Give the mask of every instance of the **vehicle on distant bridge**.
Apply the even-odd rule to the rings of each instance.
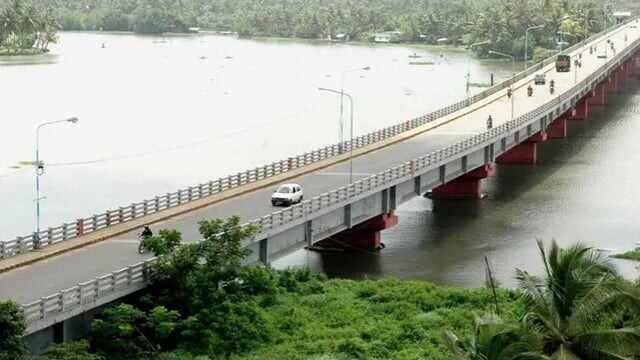
[[[281,185],[271,197],[271,202],[273,206],[283,205],[290,206],[294,204],[299,203],[303,200],[303,190],[301,186],[297,184],[285,184]]]

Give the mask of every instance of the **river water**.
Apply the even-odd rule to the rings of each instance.
[[[465,52],[432,50],[402,46],[371,46],[271,40],[256,41],[209,35],[182,37],[147,37],[128,34],[64,33],[49,55],[40,58],[0,58],[2,117],[0,124],[0,239],[8,239],[34,230],[33,174],[30,168],[10,169],[18,162],[33,159],[35,128],[41,122],[78,116],[81,123],[45,127],[41,134],[41,156],[48,165],[43,181],[43,228],[229,174],[335,142],[339,137],[338,98],[316,90],[318,86],[339,88],[341,71],[369,66],[372,70],[347,73],[345,89],[355,95],[356,135],[423,114],[465,97],[464,75],[469,67],[473,82],[488,82],[488,73],[496,73],[498,80],[511,74],[510,66],[470,60]],[[277,262],[276,267],[307,265],[331,275],[357,278],[393,276],[467,286],[483,284],[484,255],[488,257],[501,283],[513,285],[513,268],[518,267],[539,271],[535,240],[556,238],[563,245],[579,240],[601,247],[628,250],[640,239],[640,229],[637,223],[640,190],[634,184],[640,157],[639,145],[633,134],[639,130],[637,85],[587,122],[572,125],[570,139],[543,144],[540,163],[535,166],[500,166],[497,175],[485,182],[486,199],[479,201],[434,202],[418,198],[399,209],[400,226],[382,233],[387,247],[380,255],[295,253]],[[432,66],[409,66],[408,55],[416,52],[437,63]],[[626,275],[636,276],[632,263],[619,262]]]

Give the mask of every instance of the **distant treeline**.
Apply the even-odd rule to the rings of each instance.
[[[236,32],[242,37],[265,36],[325,39],[340,34],[347,34],[351,40],[371,41],[376,32],[395,30],[402,31],[404,41],[434,43],[443,38],[454,44],[470,44],[476,42],[491,41],[493,49],[520,55],[524,52],[524,37],[526,27],[534,25],[544,25],[544,29],[533,34],[530,51],[537,47],[554,48],[558,40],[558,30],[570,34],[564,41],[575,42],[586,34],[602,30],[606,23],[613,24],[612,12],[616,10],[635,10],[640,6],[632,0],[370,0],[32,0],[45,7],[56,9],[58,21],[64,30],[132,31],[142,33],[185,32],[191,27]],[[486,56],[486,49],[480,47],[476,51]]]

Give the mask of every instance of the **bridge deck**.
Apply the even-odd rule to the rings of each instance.
[[[29,302],[101,275],[135,263],[146,257],[136,253],[137,241],[135,232],[130,232],[114,238],[23,267],[0,274],[0,299],[11,299],[21,303]],[[468,108],[446,117],[445,120],[425,125],[423,133],[400,142],[363,155],[354,159],[354,179],[358,179],[387,169],[439,149],[486,130],[486,120],[490,114],[496,127],[511,120],[511,101],[506,96],[506,91],[501,91]],[[202,219],[226,217],[237,214],[245,222],[277,211],[270,203],[270,197],[275,185],[248,193],[162,222],[153,226],[154,230],[161,228],[174,228],[181,231],[185,240],[198,239],[197,222]],[[547,86],[534,86],[534,97],[526,97],[526,87],[533,82],[533,75],[515,84],[514,99],[515,117],[526,113],[548,102],[576,83],[575,69],[568,73],[556,73],[553,63],[544,69],[547,74]],[[307,199],[347,184],[349,165],[347,161],[287,181],[303,184]],[[607,39],[612,39],[618,50],[640,37],[640,31],[627,26],[606,37],[597,40],[599,50],[590,55],[588,49],[583,48],[571,54],[583,53],[582,61],[583,65],[577,72],[577,81],[584,79],[604,63],[607,59],[598,59],[597,55],[602,53]],[[548,83],[552,78],[556,83],[556,93],[552,96],[549,92]],[[215,166],[214,158],[211,166]]]

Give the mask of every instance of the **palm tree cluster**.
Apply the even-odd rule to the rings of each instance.
[[[10,53],[16,53],[23,49],[35,49],[46,52],[50,43],[55,43],[57,40],[57,32],[60,28],[53,10],[49,7],[39,7],[32,3],[26,3],[22,0],[12,0],[11,2],[0,8],[0,48],[4,48]]]
[[[637,286],[622,279],[606,258],[592,249],[578,244],[562,250],[554,241],[548,251],[538,242],[545,271],[543,277],[534,276],[525,271],[517,270],[517,278],[520,284],[519,292],[525,303],[525,311],[519,322],[508,322],[493,313],[475,318],[475,333],[467,339],[450,332],[446,335],[447,345],[458,360],[515,360],[538,359],[561,360],[616,360],[640,358],[640,292]]]

